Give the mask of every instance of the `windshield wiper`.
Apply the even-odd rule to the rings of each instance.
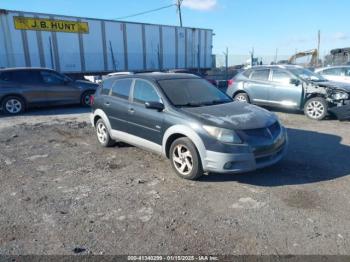
[[[199,107],[204,105],[202,103],[198,103],[190,102],[185,104],[181,104],[175,105],[178,107]]]
[[[216,99],[218,100],[214,100],[207,102],[206,102],[202,104],[209,105],[214,105],[226,103],[231,102],[230,100],[226,100]]]

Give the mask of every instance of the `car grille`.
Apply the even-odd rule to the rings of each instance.
[[[244,130],[239,131],[240,137],[245,141],[253,148],[253,152],[256,158],[260,158],[268,156],[274,154],[279,151],[284,147],[285,143],[285,138],[280,136],[282,129],[277,120],[275,123],[265,128],[254,129]]]

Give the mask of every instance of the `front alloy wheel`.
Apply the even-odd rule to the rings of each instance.
[[[317,120],[321,120],[325,118],[327,114],[328,109],[328,105],[326,100],[322,98],[312,98],[306,102],[304,110],[305,115],[311,119]]]
[[[178,176],[185,179],[194,180],[198,178],[203,175],[203,171],[201,162],[200,157],[194,144],[187,138],[183,137],[174,141],[171,146],[169,154],[172,166]]]
[[[248,95],[245,93],[238,93],[238,94],[234,96],[234,100],[236,101],[248,103],[250,102],[249,99]]]

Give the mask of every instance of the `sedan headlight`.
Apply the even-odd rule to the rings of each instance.
[[[242,141],[235,131],[227,129],[215,127],[213,126],[208,126],[204,125],[203,127],[207,132],[210,135],[220,141],[224,143],[231,143],[238,144],[242,144]]]
[[[347,93],[343,92],[337,92],[333,94],[332,97],[334,100],[345,100],[349,98],[349,95]]]

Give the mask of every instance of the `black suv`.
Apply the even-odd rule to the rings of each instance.
[[[40,68],[15,68],[11,69],[4,69],[0,70],[0,108],[7,114],[15,115],[23,112],[24,110],[34,106],[48,106],[55,105],[76,104],[89,105],[90,97],[96,90],[98,85],[87,81],[75,80],[72,79],[67,76],[50,69]]]
[[[285,129],[278,121],[277,117],[268,111],[259,107],[245,103],[235,102],[228,96],[205,80],[193,75],[187,74],[159,73],[149,73],[124,76],[112,77],[105,80],[95,94],[92,105],[91,121],[96,130],[98,140],[102,146],[112,146],[118,140],[156,152],[170,159],[174,169],[181,178],[194,179],[199,177],[205,172],[228,173],[245,172],[271,165],[279,161],[286,152],[287,144],[287,137]]]

